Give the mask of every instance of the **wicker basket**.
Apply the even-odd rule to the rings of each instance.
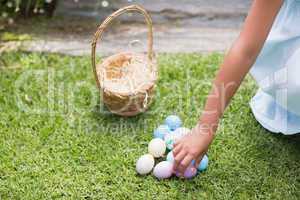
[[[111,112],[123,116],[133,116],[146,111],[150,104],[154,96],[155,85],[157,78],[157,64],[153,54],[153,43],[152,20],[146,10],[141,7],[136,5],[125,7],[118,10],[105,19],[103,23],[99,26],[92,43],[92,62],[95,78],[104,103]],[[107,57],[109,58],[104,59],[102,63],[96,64],[96,45],[99,38],[100,40],[104,30],[112,20],[124,13],[129,11],[136,11],[144,15],[146,21],[148,26],[148,50],[147,54],[128,52],[123,52]]]

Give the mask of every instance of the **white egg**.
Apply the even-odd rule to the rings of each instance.
[[[136,170],[140,175],[144,175],[150,173],[154,166],[155,162],[154,157],[150,154],[146,154],[142,156],[137,160],[136,165]]]
[[[156,138],[151,140],[148,146],[148,152],[156,158],[161,157],[163,156],[166,150],[166,146],[165,142],[161,139],[160,138]]]

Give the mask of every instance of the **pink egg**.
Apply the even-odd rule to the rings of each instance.
[[[161,161],[163,162],[158,163],[155,167],[153,171],[154,176],[159,179],[163,179],[170,178],[172,176],[173,170],[173,164],[171,162],[165,161]]]
[[[185,170],[185,171],[183,175],[184,178],[189,179],[190,179],[196,176],[197,172],[197,169],[195,167],[191,166],[189,167]],[[182,177],[180,173],[177,171],[176,172],[176,176],[178,177]]]

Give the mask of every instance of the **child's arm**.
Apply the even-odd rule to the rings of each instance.
[[[188,135],[176,143],[173,151],[175,159],[175,168],[182,172],[183,172],[194,158],[198,164],[206,152],[214,137],[220,119],[226,107],[237,90],[246,75],[255,61],[268,35],[277,14],[282,4],[283,0],[255,0],[245,21],[244,26],[238,38],[235,42],[226,56],[222,65],[214,81],[214,86],[207,99],[204,111],[197,126],[193,129],[191,134]]]

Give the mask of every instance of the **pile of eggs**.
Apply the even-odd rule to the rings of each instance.
[[[180,176],[179,172],[174,172],[173,170],[174,158],[172,150],[175,142],[183,137],[190,132],[190,129],[182,127],[182,121],[178,116],[174,115],[170,115],[165,119],[165,123],[159,126],[153,133],[154,137],[148,145],[148,154],[143,155],[137,160],[136,165],[136,170],[140,175],[144,175],[149,174],[153,169],[153,174],[156,178],[161,179],[165,179],[169,178],[174,174],[179,177]],[[198,173],[203,171],[207,169],[209,160],[207,156],[205,155],[197,168],[195,165],[195,161],[193,161],[183,174],[183,177],[189,179],[195,177]],[[167,160],[159,162],[155,165],[155,159],[164,158]],[[166,152],[167,156],[165,157]]]

